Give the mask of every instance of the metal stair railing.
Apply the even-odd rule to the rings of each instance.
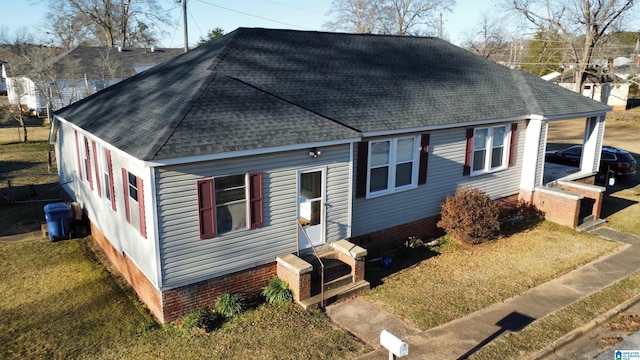
[[[320,264],[321,270],[321,306],[323,307],[325,306],[324,295],[324,271],[325,267],[318,253],[307,234],[299,219],[295,219],[298,226],[299,230],[302,230],[302,234],[303,233],[312,250],[314,255],[318,260]],[[298,257],[300,254],[300,231],[298,231],[297,234],[297,239]]]

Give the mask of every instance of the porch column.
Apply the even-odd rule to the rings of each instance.
[[[580,168],[581,172],[592,173],[598,172],[599,168],[604,132],[606,115],[602,115],[597,117],[591,117],[587,119],[585,127],[585,133],[583,143],[583,148]]]
[[[548,122],[538,119],[532,119],[528,121],[525,134],[525,140],[520,187],[521,191],[533,192],[535,187],[542,184],[544,160],[544,153],[546,146]]]

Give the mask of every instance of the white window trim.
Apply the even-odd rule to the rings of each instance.
[[[499,126],[474,128],[473,138],[474,142],[473,149],[471,149],[472,157],[470,166],[471,168],[470,176],[475,176],[504,170],[508,168],[509,152],[510,152],[511,128],[507,125],[501,125]],[[475,149],[476,131],[488,129],[487,141],[485,149],[485,155],[484,168],[479,170],[473,170],[473,166],[475,158]],[[493,149],[493,136],[495,128],[503,128],[505,129],[503,145],[502,144],[503,150],[501,166],[492,168],[491,164]]]
[[[111,197],[115,196],[111,192],[110,182],[104,180],[108,177],[110,181],[114,181],[109,176],[108,162],[107,158],[106,151],[100,144],[96,144],[96,150],[99,154],[98,158],[99,164],[95,165],[99,167],[99,171],[101,192],[101,196],[105,203],[109,204],[110,207],[112,203],[111,198],[107,198],[107,192]]]
[[[366,198],[373,198],[390,194],[400,192],[417,188],[419,168],[420,143],[421,139],[420,135],[410,136],[376,140],[369,141],[368,146],[367,172],[366,193]],[[372,153],[371,149],[374,143],[389,142],[390,146],[389,153],[389,167],[387,183],[388,189],[372,192],[370,191],[370,187],[372,163],[371,159]],[[396,171],[397,147],[398,141],[404,139],[413,139],[414,143],[413,159],[412,166],[411,183],[403,186],[397,187],[395,185]]]
[[[236,200],[225,204],[232,204],[245,203],[245,227],[231,230],[221,233],[218,227],[218,209],[219,205],[216,202],[216,198],[217,188],[215,184],[216,179],[241,175],[243,174],[233,174],[216,176],[212,177],[213,182],[214,202],[213,206],[214,210],[214,217],[216,233],[216,237],[224,236],[228,234],[251,229],[251,218],[250,213],[251,209],[250,205],[249,180],[249,174],[248,172],[244,174],[244,190],[245,196],[244,200]]]

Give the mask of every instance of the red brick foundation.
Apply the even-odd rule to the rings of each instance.
[[[161,322],[165,321],[162,310],[162,301],[160,292],[147,278],[140,270],[126,255],[117,251],[94,224],[90,222],[92,236],[94,240],[101,248],[111,263],[115,266],[118,271],[134,289],[138,296],[147,306],[153,315]]]
[[[440,218],[440,215],[435,216],[393,227],[372,233],[351,238],[349,241],[361,247],[366,248],[370,257],[378,257],[382,251],[402,245],[409,237],[414,236],[420,237],[424,240],[435,237],[441,236],[445,232],[436,225]]]
[[[109,260],[132,287],[142,302],[146,304],[153,316],[161,323],[170,322],[181,316],[202,308],[214,306],[217,299],[223,292],[240,293],[247,296],[251,296],[259,294],[272,276],[276,274],[276,262],[216,278],[172,289],[161,291],[154,286],[130,258],[116,250],[95,225],[91,223],[92,236]]]
[[[276,262],[268,264],[216,278],[207,280],[177,288],[163,291],[162,296],[164,321],[167,322],[196,310],[214,306],[217,299],[225,292],[238,293],[248,296],[258,295],[276,273]]]

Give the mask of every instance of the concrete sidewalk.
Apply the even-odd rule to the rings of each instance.
[[[409,355],[402,359],[464,359],[503,334],[522,329],[530,323],[585,297],[609,285],[627,277],[640,269],[640,237],[623,233],[607,228],[600,228],[591,232],[601,237],[630,244],[620,251],[586,265],[567,274],[532,289],[527,292],[432,329],[421,331],[406,324],[396,317],[360,297],[328,306],[326,310],[331,319],[376,349],[361,359],[388,359],[388,351],[379,345],[379,334],[382,329],[386,329],[405,340],[409,345]]]

